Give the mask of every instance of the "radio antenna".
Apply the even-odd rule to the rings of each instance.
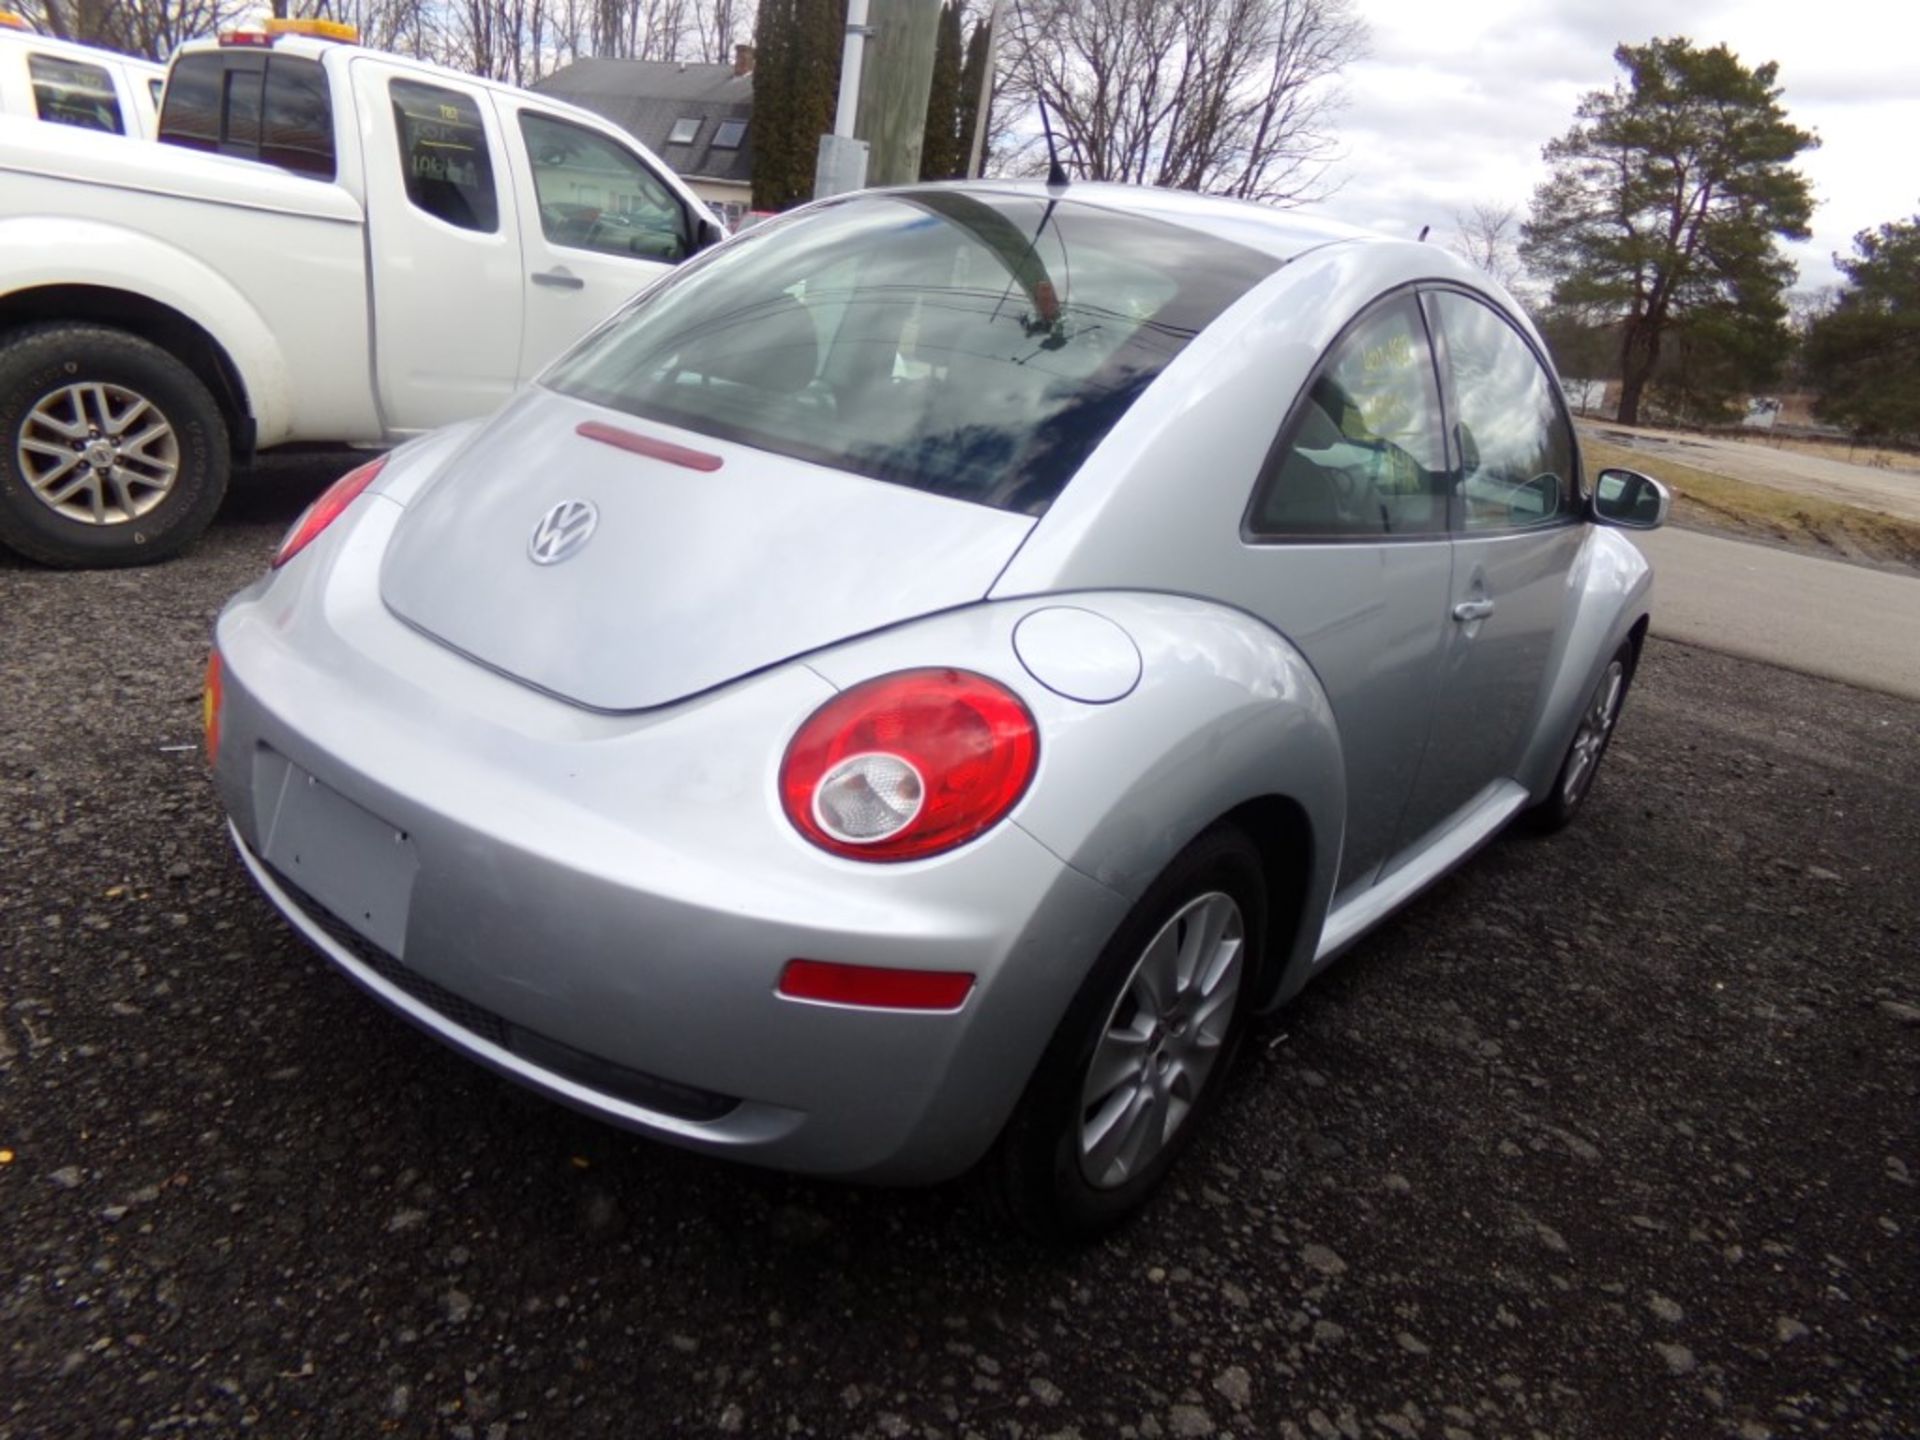
[[[1065,189],[1069,183],[1069,177],[1059,158],[1056,142],[1044,96],[1036,86],[1036,98],[1049,157],[1049,168],[1047,182],[1048,189]],[[1015,0],[1014,6],[1022,34],[1023,46],[1031,65],[1031,46],[1025,39],[1027,27],[1023,7]]]

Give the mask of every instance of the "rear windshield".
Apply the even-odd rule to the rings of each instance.
[[[657,289],[558,363],[542,380],[556,390],[640,416],[898,484],[1021,513],[1041,514],[1127,408],[1200,330],[1279,263],[1270,256],[1187,229],[1067,201],[930,190],[864,197],[757,228],[695,270]]]

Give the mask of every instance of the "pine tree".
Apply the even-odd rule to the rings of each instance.
[[[1720,369],[1712,387],[1720,391],[1760,377],[1787,345],[1783,293],[1795,269],[1776,247],[1774,237],[1805,238],[1813,202],[1805,177],[1790,167],[1800,153],[1819,144],[1815,136],[1792,125],[1781,106],[1775,63],[1746,68],[1724,45],[1698,51],[1686,38],[1616,48],[1627,81],[1583,98],[1573,128],[1544,149],[1554,173],[1536,192],[1521,251],[1531,271],[1553,282],[1553,301],[1620,324],[1621,422],[1635,423],[1643,393],[1661,368],[1663,342],[1673,337],[1695,379],[1713,374],[1698,352],[1705,345]]]
[[[987,20],[983,18],[974,28],[967,43],[964,63],[961,69],[957,102],[957,142],[959,171],[963,174],[970,160],[976,125],[986,129],[991,116],[980,116],[980,94],[991,51],[991,34]],[[982,166],[984,172],[986,153],[983,145]]]
[[[761,0],[755,30],[754,104],[749,128],[754,150],[752,191],[755,210],[785,210],[812,199],[820,136],[831,131],[836,101],[845,18],[845,0]]]
[[[921,157],[921,179],[944,180],[962,176],[967,156],[961,130],[960,93],[962,85],[961,24],[958,4],[951,0],[941,8]]]
[[[1835,259],[1848,281],[1832,311],[1816,320],[1807,336],[1805,367],[1819,395],[1817,407],[1822,417],[1843,424],[1858,436],[1911,442],[1920,439],[1920,213],[1910,221],[1889,223],[1855,236],[1853,259]]]

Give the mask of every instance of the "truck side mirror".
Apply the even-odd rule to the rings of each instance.
[[[703,217],[696,221],[694,229],[694,241],[689,251],[689,255],[698,253],[719,243],[727,237],[726,231],[713,220]]]

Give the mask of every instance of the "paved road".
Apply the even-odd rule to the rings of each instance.
[[[312,484],[256,490],[184,561],[144,572],[59,576],[0,561],[0,1438],[194,1434],[500,1440],[723,1434],[840,1437],[1272,1437],[1277,1440],[1912,1438],[1920,1408],[1920,753],[1916,705],[1665,642],[1650,645],[1615,746],[1581,823],[1552,841],[1502,841],[1355,952],[1264,1031],[1182,1181],[1136,1227],[1083,1254],[1044,1254],[1000,1232],[964,1185],[919,1194],[862,1191],[759,1173],[637,1142],[512,1089],[380,1012],[294,940],[229,855],[193,743],[206,623],[221,599],[256,573]]]
[[[1920,700],[1920,579],[1676,527],[1633,537],[1657,567],[1658,583],[1653,626],[1656,635]]]
[[[1582,421],[1582,432],[1712,472],[1796,494],[1812,495],[1920,521],[1920,470],[1898,467],[1879,468],[1754,441],[1625,427],[1602,421]]]

